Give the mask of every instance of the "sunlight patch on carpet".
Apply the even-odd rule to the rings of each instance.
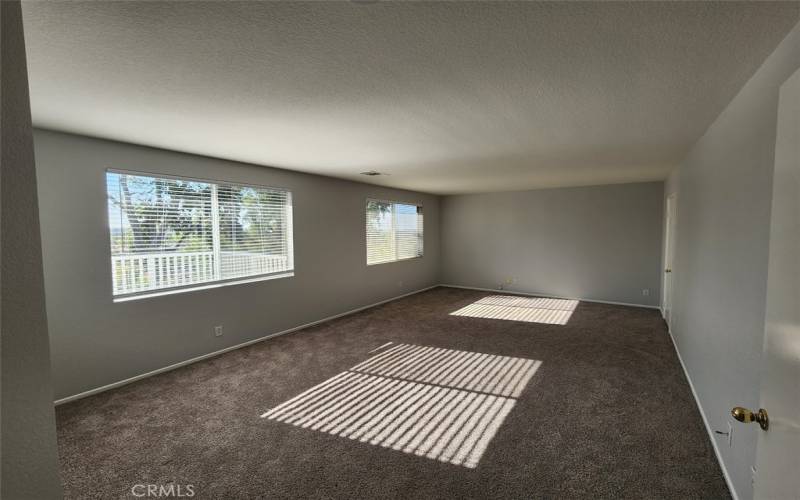
[[[541,363],[536,360],[405,344],[399,344],[314,387],[263,414],[264,418],[457,465],[473,468],[477,466],[489,444]]]
[[[578,300],[543,298],[536,298],[497,295],[485,297],[454,312],[449,315],[489,319],[494,319],[549,324],[564,325],[568,322],[579,302]]]

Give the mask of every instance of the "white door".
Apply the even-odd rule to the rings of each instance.
[[[766,410],[769,420],[768,430],[759,433],[754,490],[756,499],[800,499],[800,69],[781,86],[779,102],[769,257],[769,266],[765,332],[760,399],[761,408]]]
[[[673,277],[673,265],[675,249],[676,221],[676,194],[671,194],[667,199],[665,229],[665,246],[664,269],[664,274],[662,296],[662,309],[667,325],[671,327]]]

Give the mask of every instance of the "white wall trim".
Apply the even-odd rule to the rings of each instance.
[[[304,324],[215,351],[125,379],[69,396],[56,400],[54,404],[59,405],[74,401],[113,389],[147,378],[207,359],[244,347],[276,337],[294,332],[335,319],[352,314],[415,294],[439,287],[446,287],[482,291],[530,296],[543,296],[562,299],[578,300],[587,302],[655,309],[659,309],[659,306],[618,302],[555,296],[547,294],[537,294],[508,290],[501,290],[446,284],[438,284],[397,296]]]
[[[521,295],[525,296],[542,297],[570,300],[576,300],[586,302],[635,307],[653,309],[658,309],[661,307],[657,305],[650,305],[608,301],[570,297],[566,297],[543,293],[533,293],[517,291],[506,289],[501,290],[497,289],[486,288],[467,286],[448,284],[442,284],[438,286],[445,287],[500,293]]]
[[[446,284],[437,284],[334,315],[232,346],[196,357],[132,377],[86,391],[56,400],[54,404],[59,405],[74,401],[126,385],[147,378],[207,359],[244,347],[273,338],[295,332],[335,319],[346,316],[393,301],[439,287],[443,287],[531,296],[544,296],[562,299],[579,300],[587,302],[636,307],[660,310],[660,306],[637,304],[618,302],[551,296],[547,294],[537,294],[507,290],[500,290],[485,288]],[[727,485],[734,500],[740,500],[734,487],[716,441],[714,433],[710,426],[692,381],[672,333],[668,333],[691,390]]]
[[[705,413],[686,366],[682,358],[674,337],[671,332],[668,333],[691,390],[713,448],[717,459],[730,492],[733,500],[740,500],[724,462],[713,431],[710,425]]]
[[[273,338],[295,332],[313,326],[335,319],[349,315],[412,295],[420,293],[441,286],[437,284],[387,299],[314,321],[264,336],[196,357],[125,379],[53,401],[56,406],[77,400],[113,389],[147,378],[207,359],[244,347]]]

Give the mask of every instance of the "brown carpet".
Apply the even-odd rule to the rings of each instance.
[[[449,315],[491,294],[450,288],[438,288],[271,340],[56,408],[62,476],[67,498],[135,498],[131,488],[138,484],[181,485],[184,496],[189,484],[198,498],[731,498],[662,319],[656,310],[580,302],[565,325],[531,322],[542,315],[530,315],[526,322]],[[431,373],[475,354],[485,353],[486,374],[470,381]],[[432,393],[463,396],[459,415],[445,417],[419,402]],[[425,433],[439,428],[435,445],[405,444],[390,436],[391,428]],[[502,370],[509,366],[525,367],[525,378],[512,389],[492,390],[513,377]],[[350,431],[314,414],[347,416],[347,407],[361,406],[360,415],[349,415]],[[368,381],[384,375],[394,389],[376,388]],[[390,349],[405,350],[405,359],[389,361]],[[475,428],[480,435],[467,444],[447,445],[457,437],[466,443]],[[366,410],[381,405],[386,411],[364,417]],[[327,390],[327,400],[312,398]]]

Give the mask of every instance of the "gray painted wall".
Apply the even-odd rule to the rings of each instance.
[[[495,289],[501,283],[507,290],[575,298],[652,305],[659,305],[663,182],[614,185],[453,196],[443,197],[442,210],[443,283]],[[643,296],[642,289],[650,289],[650,296]],[[508,279],[517,280],[508,285]]]
[[[696,144],[680,167],[676,189],[678,193],[673,334],[711,428],[726,430],[730,409],[735,405],[757,408],[759,401],[759,371],[763,340],[771,205],[779,87],[800,65],[800,28],[799,24],[789,34]],[[752,497],[750,466],[754,465],[758,427],[735,424],[734,447],[729,448],[722,438],[718,443],[722,458],[738,495],[744,500]]]
[[[1,459],[0,497],[8,499],[44,499],[59,498],[62,494],[57,457],[56,437],[50,365],[37,200],[36,177],[21,10],[18,1],[1,1],[0,6],[2,77],[2,131],[0,161],[0,189],[2,237],[1,296],[2,324],[0,373],[2,401],[0,405]]]
[[[39,188],[46,289],[56,398],[61,398],[280,331],[439,283],[439,197],[294,172],[40,130],[34,131]],[[106,219],[105,168],[114,168],[286,187],[293,193],[295,268],[294,277],[191,292],[114,304],[111,297],[110,252]],[[368,196],[424,205],[424,258],[366,267],[365,232],[365,203]],[[224,336],[216,338],[212,333],[213,325],[224,325]]]

